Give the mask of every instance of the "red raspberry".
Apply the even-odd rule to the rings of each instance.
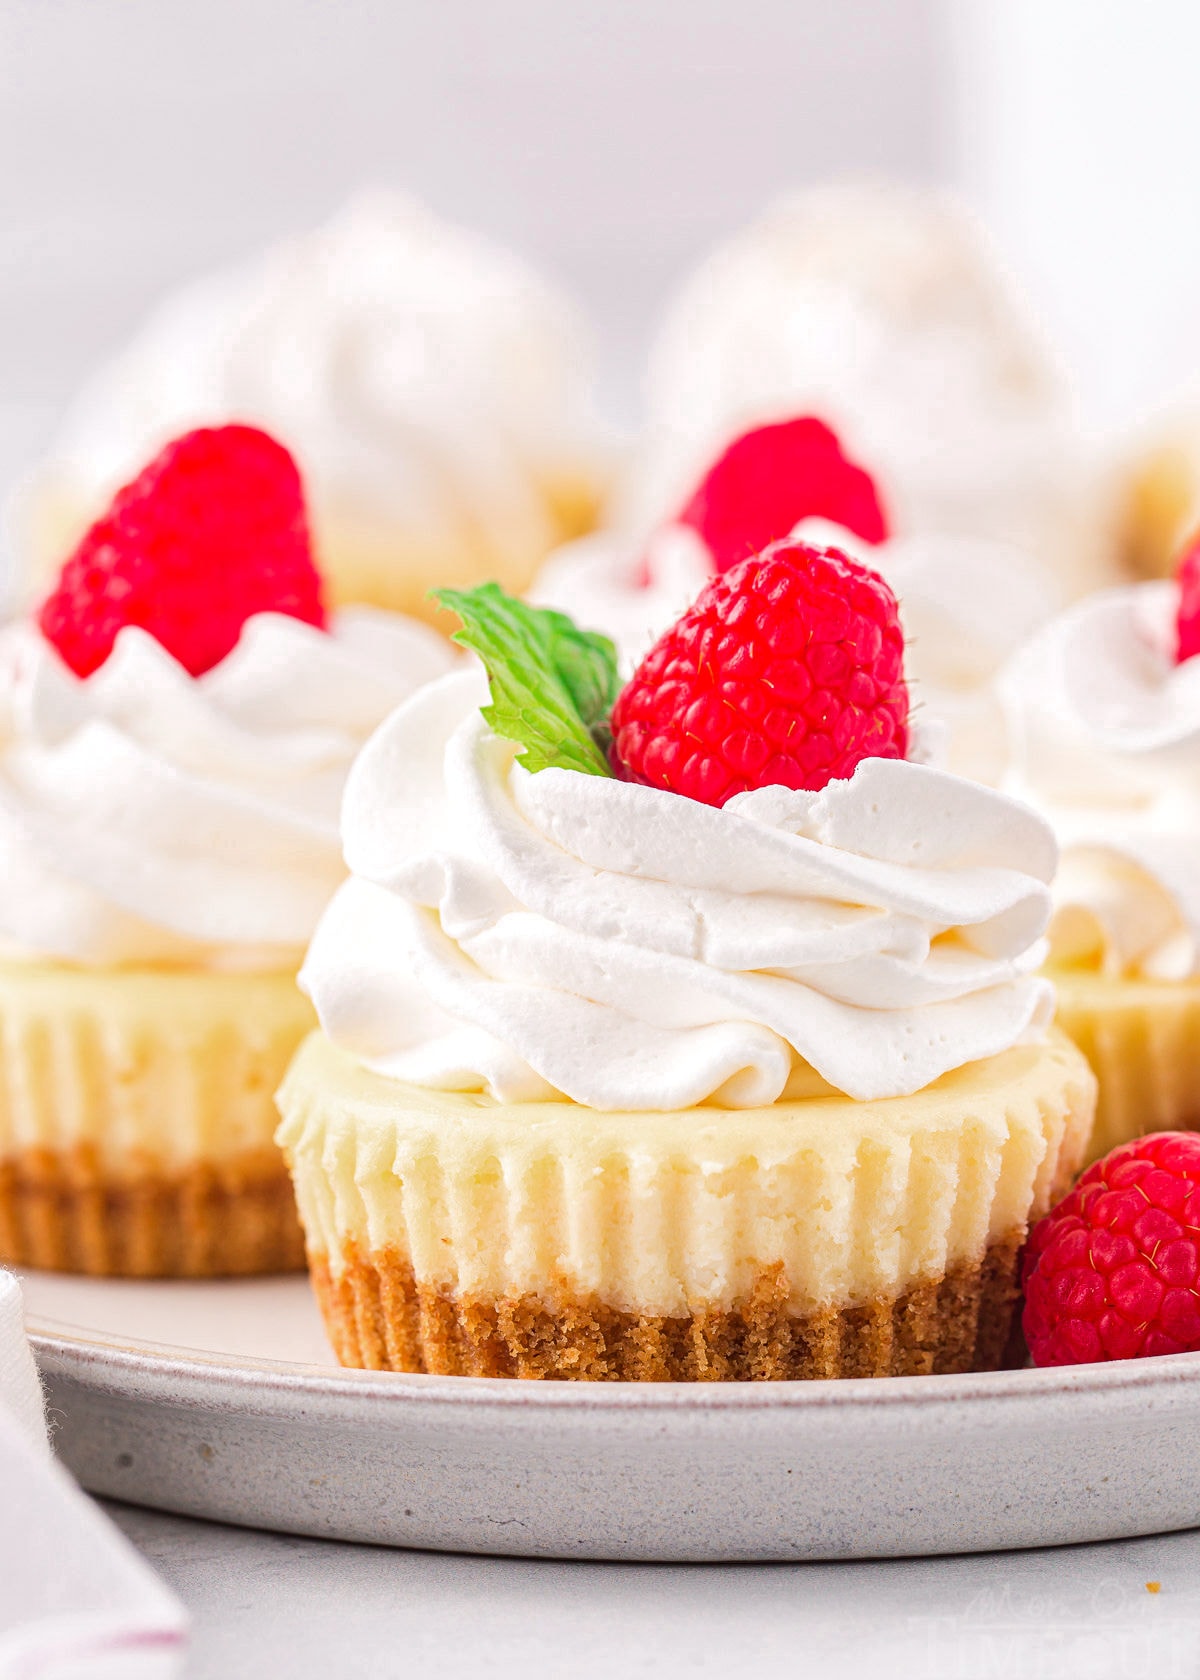
[[[1034,1362],[1040,1366],[1086,1363],[1200,1350],[1200,1134],[1164,1131],[1120,1146],[1085,1171],[1069,1194],[1033,1228],[1024,1256],[1024,1332]]]
[[[718,807],[737,793],[770,784],[819,790],[832,779],[848,777],[865,757],[904,758],[907,749],[909,698],[903,674],[903,640],[895,597],[880,576],[839,552],[788,539],[714,577],[672,629],[656,643],[621,693],[612,714],[614,758],[629,777]]]
[[[1178,568],[1179,598],[1177,613],[1177,662],[1182,663],[1200,653],[1200,532],[1196,532],[1185,549]]]
[[[137,626],[149,633],[195,676],[213,667],[232,650],[248,617],[266,611],[292,616],[323,628],[322,580],[313,563],[301,480],[294,460],[284,447],[262,431],[241,424],[193,431],[168,444],[137,478],[117,493],[106,513],[92,525],[62,569],[57,586],[39,610],[40,629],[74,673],[86,678],[105,662],[122,627]]]
[[[834,432],[816,417],[801,417],[752,429],[736,439],[710,468],[677,519],[699,533],[712,556],[717,572],[760,552],[769,544],[785,537],[806,517],[819,517],[837,523],[872,545],[880,543],[888,536],[887,521],[870,474],[846,458]]]

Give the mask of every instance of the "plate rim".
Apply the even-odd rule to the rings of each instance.
[[[359,1370],[268,1358],[255,1359],[96,1330],[36,1313],[26,1318],[28,1338],[41,1372],[145,1399],[188,1396],[227,1409],[251,1394],[289,1401],[341,1402],[350,1406],[431,1402],[470,1410],[521,1409],[579,1414],[768,1412],[839,1413],[918,1411],[968,1405],[974,1412],[990,1405],[1122,1395],[1200,1388],[1200,1352],[1064,1367],[961,1374],[758,1382],[584,1383]]]

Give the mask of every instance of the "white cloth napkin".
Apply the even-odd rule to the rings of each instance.
[[[186,1612],[122,1537],[54,1461],[48,1445],[41,1390],[24,1330],[21,1299],[16,1279],[0,1271],[0,1680],[171,1680],[180,1673],[186,1638]]]

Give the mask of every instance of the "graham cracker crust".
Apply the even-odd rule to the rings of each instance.
[[[304,1245],[290,1181],[281,1158],[271,1149],[248,1151],[223,1162],[197,1162],[175,1175],[152,1169],[121,1180],[106,1176],[87,1150],[64,1153],[39,1148],[0,1162],[0,1264],[101,1276],[156,1278],[196,1278],[294,1271],[304,1266]]]
[[[705,1309],[686,1317],[657,1317],[619,1311],[598,1301],[558,1295],[553,1306],[535,1294],[497,1301],[457,1297],[417,1283],[406,1257],[395,1251],[345,1254],[343,1271],[335,1276],[325,1256],[310,1256],[310,1273],[331,1341],[341,1365],[358,1368],[457,1375],[593,1381],[673,1381],[798,1380],[985,1371],[1010,1361],[1018,1288],[1022,1232],[990,1246],[981,1262],[916,1285],[898,1297],[796,1317],[787,1310],[788,1291],[781,1264],[763,1268],[748,1297],[731,1310]]]

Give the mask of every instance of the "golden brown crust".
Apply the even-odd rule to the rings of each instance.
[[[763,1269],[749,1297],[731,1310],[703,1309],[686,1318],[639,1315],[559,1292],[553,1306],[535,1295],[499,1301],[461,1299],[417,1282],[406,1258],[397,1251],[346,1254],[336,1276],[324,1256],[309,1257],[314,1287],[339,1362],[349,1367],[462,1375],[605,1381],[785,1380],[923,1374],[997,1369],[1006,1359],[1015,1317],[1018,1262],[1023,1233],[991,1245],[981,1262],[915,1285],[899,1297],[794,1317],[787,1309],[788,1289],[780,1266]]]
[[[175,1173],[148,1165],[119,1179],[103,1172],[90,1152],[82,1147],[66,1154],[38,1148],[0,1162],[0,1264],[103,1276],[199,1278],[299,1270],[304,1265],[303,1242],[291,1184],[280,1156],[272,1149],[249,1150],[223,1161],[198,1161]]]

